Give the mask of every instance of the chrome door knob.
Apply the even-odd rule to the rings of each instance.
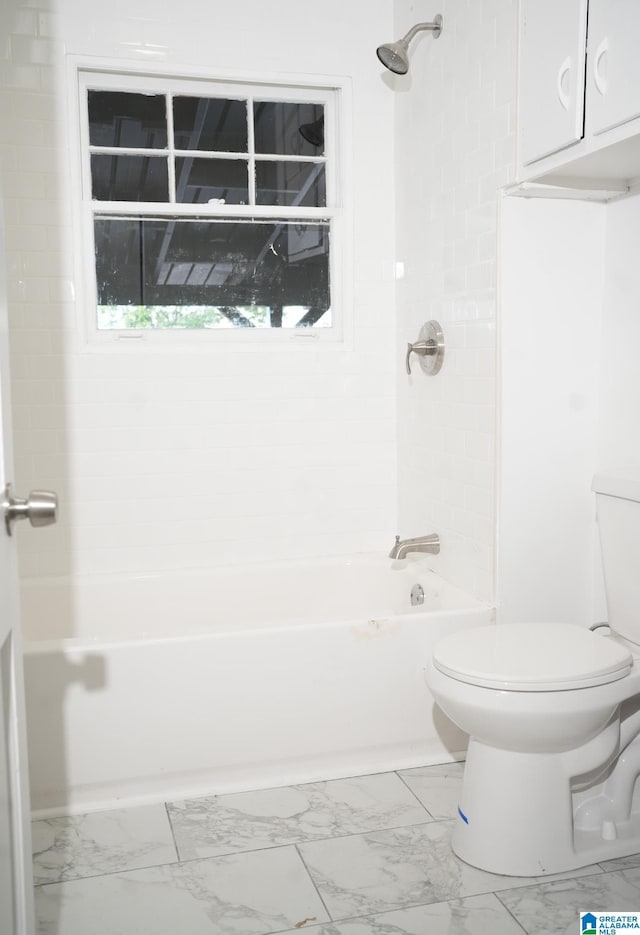
[[[4,502],[5,525],[8,535],[12,535],[12,523],[21,519],[28,519],[33,528],[55,524],[57,517],[57,508],[58,502],[56,493],[44,490],[37,490],[31,491],[27,499],[13,497],[12,484],[7,484],[5,489]]]

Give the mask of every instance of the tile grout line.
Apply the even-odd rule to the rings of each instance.
[[[179,858],[180,863],[188,863],[201,860],[210,860],[252,853],[256,853],[288,847],[320,843],[329,841],[340,840],[349,837],[355,837],[392,831],[400,831],[412,828],[449,822],[453,822],[454,818],[446,818],[414,822],[410,824],[376,827],[360,831],[351,831],[340,834],[284,841],[276,844],[266,844],[260,847],[254,847],[242,850],[233,850],[209,855],[184,858]]]
[[[415,799],[425,811],[433,821],[437,820],[427,808],[426,806],[418,796],[414,790],[410,787],[403,777],[398,771],[394,771],[399,780],[400,780],[408,791],[412,794]]]
[[[509,915],[509,916],[513,918],[516,923],[522,930],[526,935],[535,935],[535,933],[529,933],[522,923],[517,919],[508,906],[507,907],[500,897],[499,893],[495,891],[494,895],[498,900],[500,904],[505,910]]]
[[[305,871],[320,900],[330,922],[334,921],[322,895],[321,894],[317,885],[307,865],[297,844],[294,847],[297,853]],[[327,923],[318,923],[322,925]]]
[[[524,926],[513,914],[508,906],[506,906],[500,898],[497,892],[494,892],[493,894],[499,903],[514,921],[519,928],[523,931],[524,935],[531,935]]]
[[[432,909],[439,906],[449,906],[459,901],[492,895],[498,898],[496,893],[489,891],[485,893],[472,894],[444,899],[429,903],[413,903],[373,912],[367,912],[331,919],[327,922],[315,922],[312,926],[305,927],[305,931],[317,929],[321,926],[329,924],[339,926],[346,923],[375,920],[382,916],[412,909]],[[503,909],[509,913],[525,935],[530,935],[502,902],[499,900],[499,908]],[[269,933],[263,933],[263,935],[282,935],[291,929],[285,929]]]
[[[295,783],[281,785],[262,787],[255,789],[248,789],[238,792],[205,793],[200,795],[185,796],[172,800],[168,800],[166,804],[170,805],[175,802],[181,803],[196,802],[206,799],[216,799],[221,800],[228,797],[238,797],[266,792],[275,792],[292,789],[301,791],[310,786],[330,786],[335,783],[340,783],[383,776],[395,775],[402,779],[397,769],[381,769],[373,772],[368,772],[363,774],[355,773],[330,779],[318,779]],[[448,766],[465,761],[452,761],[451,763],[439,764],[433,764],[415,767],[401,767],[404,770],[437,768],[443,766]]]
[[[182,866],[184,863],[177,859],[173,861],[164,861],[160,863],[152,864],[146,864],[142,866],[120,869],[104,871],[99,873],[90,873],[82,876],[74,877],[34,884],[34,889],[38,889],[50,886],[60,886],[78,883],[86,880],[114,876],[146,870],[158,869],[164,867],[171,867]]]
[[[176,854],[177,861],[181,863],[183,862],[181,857],[180,852],[176,838],[174,829],[169,810],[169,804],[171,803],[165,801],[164,804],[165,811],[171,833],[172,838]]]

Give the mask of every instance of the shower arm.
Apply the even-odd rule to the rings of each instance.
[[[417,33],[425,30],[434,32],[434,36],[436,39],[442,29],[442,22],[440,18],[437,18],[434,22],[429,22],[419,23],[413,26],[409,31],[400,41],[408,45]]]

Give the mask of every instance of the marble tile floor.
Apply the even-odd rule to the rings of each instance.
[[[33,832],[37,935],[295,935],[303,930],[316,935],[561,935],[579,932],[579,911],[640,910],[640,855],[545,878],[502,877],[467,866],[454,856],[448,844],[463,770],[459,763],[230,795],[224,795],[33,822]]]

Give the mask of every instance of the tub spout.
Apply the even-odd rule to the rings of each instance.
[[[434,534],[401,540],[397,535],[394,546],[388,556],[393,559],[404,559],[410,552],[414,552],[438,554],[440,551],[440,542],[439,535],[435,533]]]

